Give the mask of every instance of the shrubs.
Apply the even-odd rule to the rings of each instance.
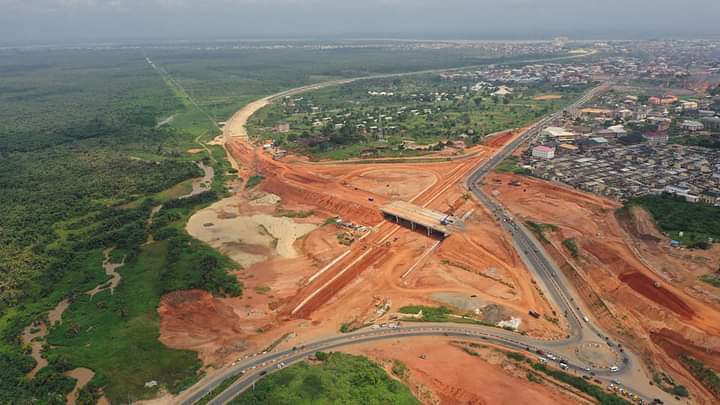
[[[242,286],[235,277],[227,273],[231,265],[230,261],[202,243],[185,235],[180,235],[168,239],[168,249],[167,260],[161,276],[163,293],[182,290],[195,289],[203,289],[220,296],[239,296],[242,292]]]
[[[549,368],[543,364],[535,363],[532,368],[541,372],[557,380],[572,386],[581,391],[595,398],[602,405],[630,405],[630,402],[620,397],[605,392],[602,387],[592,384],[580,377],[577,377],[561,371]]]
[[[545,235],[545,231],[549,231],[554,232],[558,231],[559,229],[556,225],[552,224],[538,223],[531,221],[526,221],[526,224],[530,230],[534,233],[539,240],[544,243],[549,243],[549,241]]]
[[[303,362],[288,367],[270,375],[255,384],[254,390],[248,390],[235,399],[231,404],[349,404],[419,404],[407,387],[392,378],[381,368],[366,358],[340,353],[330,353],[318,352],[314,356],[323,363],[314,365]],[[398,364],[397,371],[402,373],[406,369]]]
[[[394,360],[393,362],[392,369],[392,373],[396,376],[401,379],[405,379],[407,377],[408,371],[407,366],[402,362],[398,360]]]
[[[578,252],[578,248],[576,243],[575,240],[570,238],[571,239],[566,239],[562,242],[564,247],[568,250],[573,258],[577,258],[579,254]]]
[[[255,174],[248,179],[245,185],[245,189],[251,189],[255,187],[261,183],[264,179],[264,177],[263,176],[259,174]]]
[[[709,247],[708,238],[720,239],[720,208],[701,203],[690,203],[681,198],[667,195],[657,196],[649,195],[629,200],[626,207],[640,206],[648,211],[662,230],[690,247],[705,249]]]
[[[443,306],[439,307],[419,306],[406,306],[400,308],[398,312],[405,314],[412,314],[414,315],[422,312],[422,320],[429,322],[447,322],[450,315],[452,311],[448,308]]]
[[[699,278],[702,281],[711,285],[715,287],[720,288],[720,273],[716,273],[714,274],[708,274],[704,275]]]
[[[720,395],[720,376],[713,370],[705,366],[703,362],[694,358],[684,355],[681,358],[682,362],[686,365],[695,378],[699,381],[715,395]]]

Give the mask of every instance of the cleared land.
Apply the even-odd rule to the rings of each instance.
[[[714,246],[710,251],[671,249],[668,238],[659,233],[647,213],[638,209],[627,212],[615,213],[620,205],[610,200],[544,181],[508,174],[494,174],[488,178],[485,187],[488,192],[496,191],[499,199],[515,214],[526,220],[555,225],[559,231],[544,233],[548,240],[546,244],[566,275],[573,281],[595,316],[608,330],[612,330],[624,343],[643,355],[644,359],[653,369],[673,371],[682,377],[682,383],[689,388],[694,398],[709,401],[712,397],[690,374],[680,361],[678,353],[697,353],[694,342],[702,341],[709,352],[717,352],[720,348],[716,338],[720,333],[719,301],[720,291],[698,280],[696,276],[714,272],[720,264],[720,247]],[[571,238],[576,242],[577,258],[562,242]]]
[[[223,222],[256,215],[279,215],[283,212],[302,211],[314,213],[306,218],[290,218],[294,222],[319,226],[293,244],[298,257],[283,257],[271,244],[243,242],[232,229],[212,237],[207,231],[194,234],[212,244],[221,241],[238,254],[265,256],[237,274],[249,292],[259,288],[268,293],[247,293],[242,298],[212,299],[198,292],[178,300],[169,296],[163,301],[161,339],[171,346],[199,351],[206,364],[223,363],[244,353],[256,351],[290,332],[299,335],[283,345],[335,332],[344,324],[350,329],[370,322],[382,322],[403,305],[441,305],[449,297],[480,297],[470,311],[474,317],[491,323],[516,317],[521,320],[521,329],[533,335],[548,337],[564,336],[563,327],[543,318],[537,320],[527,315],[528,307],[554,318],[552,309],[534,285],[505,235],[495,227],[492,219],[463,190],[462,181],[471,168],[509,138],[505,136],[493,146],[476,146],[471,154],[457,161],[414,164],[305,163],[298,155],[276,161],[261,148],[250,145],[244,137],[226,137],[226,146],[241,169],[243,179],[260,172],[264,178],[254,189],[238,188],[235,195],[196,214],[197,218],[212,214],[212,221],[190,219],[189,229],[192,234],[199,228],[223,229]],[[435,249],[436,240],[383,220],[380,208],[396,195],[403,195],[416,204],[465,218],[467,230],[452,235]],[[326,220],[336,216],[344,222],[372,228],[370,232],[357,232]],[[348,247],[340,243],[338,234],[352,233],[355,241]],[[211,327],[212,318],[225,320],[222,330]],[[409,268],[415,268],[406,278],[400,278]],[[228,341],[242,342],[228,348]],[[383,187],[397,192],[379,192]],[[263,231],[258,228],[255,237],[261,237]],[[222,315],[231,308],[233,316]],[[370,173],[374,186],[367,182]],[[421,184],[413,182],[417,175]]]

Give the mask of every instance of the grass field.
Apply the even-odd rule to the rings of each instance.
[[[496,167],[495,171],[501,173],[527,174],[531,173],[529,170],[521,167],[518,164],[520,160],[517,156],[510,156],[505,159]]]
[[[253,390],[248,390],[230,403],[237,405],[244,404],[285,404],[289,405],[302,404],[398,404],[416,404],[420,403],[403,384],[390,378],[382,368],[363,357],[339,353],[318,353],[317,357],[322,363],[312,365],[306,362],[298,363],[265,378],[258,382]]]
[[[156,380],[162,386],[174,392],[198,378],[197,371],[200,365],[195,353],[169,349],[159,342],[159,318],[156,312],[162,290],[161,279],[167,255],[167,243],[157,243],[142,249],[136,261],[118,270],[124,279],[112,296],[109,291],[100,293],[92,298],[86,295],[79,296],[65,315],[61,325],[53,329],[47,342],[55,347],[48,354],[62,357],[72,364],[78,364],[96,371],[98,380],[107,382],[103,390],[113,403],[138,400],[152,397],[159,387],[144,388],[145,382]]]

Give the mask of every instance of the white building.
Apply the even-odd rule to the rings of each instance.
[[[608,128],[608,130],[614,133],[617,137],[623,136],[627,134],[627,132],[623,125],[616,125]]]
[[[575,134],[573,132],[561,127],[546,127],[541,133],[542,136],[549,137],[554,139],[561,143],[566,143],[570,142],[570,143],[574,142],[575,138]]]
[[[537,158],[548,159],[553,159],[555,155],[555,148],[543,145],[539,145],[532,149],[532,156]]]
[[[692,131],[700,131],[704,129],[704,125],[701,123],[697,121],[689,120],[684,120],[680,125],[681,128],[685,130]]]
[[[494,96],[506,96],[512,94],[513,90],[512,88],[505,86],[499,86],[497,90],[491,94]]]

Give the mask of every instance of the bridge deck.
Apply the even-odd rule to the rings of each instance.
[[[452,233],[451,229],[446,224],[456,221],[455,217],[427,208],[422,207],[403,201],[395,201],[380,208],[384,214],[393,216],[441,233],[447,236]]]

